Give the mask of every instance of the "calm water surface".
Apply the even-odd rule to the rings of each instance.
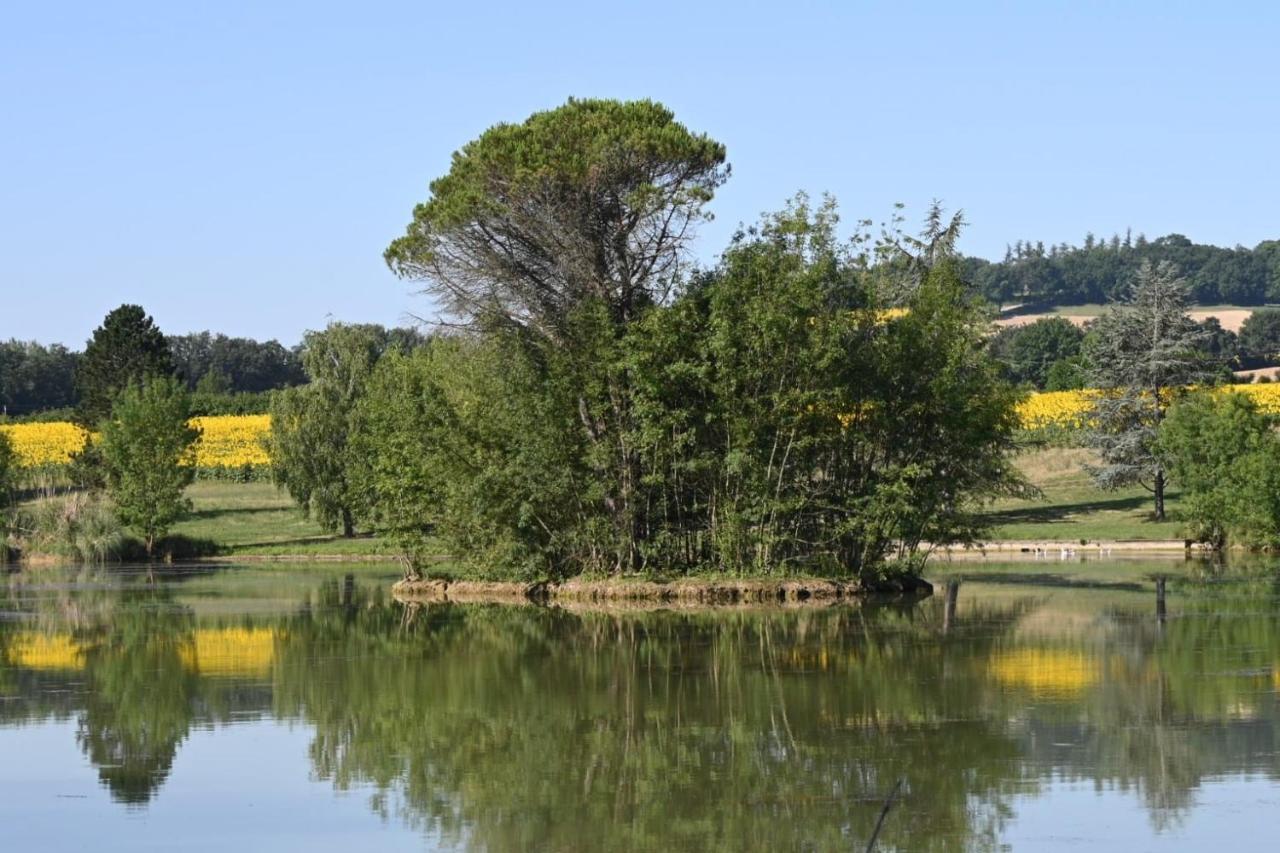
[[[1190,564],[957,564],[934,571],[940,594],[917,604],[733,610],[590,613],[558,608],[463,605],[404,606],[385,594],[393,575],[378,567],[220,568],[164,577],[86,570],[42,571],[0,577],[0,850],[401,850],[558,851],[863,850],[888,791],[903,780],[882,832],[880,850],[1272,850],[1280,809],[1280,586],[1273,566],[1246,566],[1219,575]],[[1170,573],[1167,617],[1158,620],[1152,574]],[[941,590],[958,579],[952,607]]]

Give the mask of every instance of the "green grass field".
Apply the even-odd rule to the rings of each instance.
[[[1068,542],[1111,540],[1165,540],[1182,538],[1183,526],[1177,519],[1178,504],[1176,491],[1167,495],[1166,510],[1170,519],[1160,523],[1152,519],[1154,506],[1151,494],[1140,486],[1106,493],[1092,484],[1085,467],[1096,458],[1091,450],[1079,448],[1045,448],[1025,452],[1017,460],[1019,467],[1031,482],[1042,490],[1044,497],[1034,500],[1005,500],[996,503],[988,513],[993,525],[992,540],[1038,540]]]
[[[993,539],[1068,542],[1111,540],[1166,540],[1183,538],[1183,525],[1177,518],[1178,503],[1176,490],[1168,495],[1169,521],[1152,521],[1153,503],[1149,492],[1139,486],[1110,493],[1093,486],[1085,467],[1096,458],[1090,450],[1079,448],[1039,448],[1022,453],[1017,460],[1019,468],[1044,494],[1037,500],[1003,500],[989,508]],[[390,544],[369,535],[347,540],[327,532],[313,521],[305,518],[285,493],[268,483],[201,482],[196,483],[188,490],[196,511],[175,529],[175,533],[216,542],[227,555],[367,556],[395,553]]]
[[[987,509],[992,541],[1036,541],[1070,543],[1124,540],[1166,540],[1183,538],[1183,524],[1177,519],[1178,503],[1176,491],[1168,494],[1169,521],[1152,521],[1152,498],[1140,487],[1104,493],[1091,483],[1085,467],[1095,458],[1090,450],[1078,448],[1040,448],[1021,453],[1016,463],[1030,481],[1043,492],[1037,500],[1001,500]],[[264,482],[239,483],[219,481],[198,481],[188,489],[194,512],[170,532],[216,545],[217,554],[229,557],[365,558],[396,555],[396,550],[388,541],[367,535],[347,539],[324,530],[318,523],[304,516],[287,494]]]
[[[384,541],[366,535],[347,540],[325,531],[315,522],[304,517],[286,493],[278,490],[270,483],[237,483],[214,481],[198,481],[187,490],[194,506],[194,514],[174,528],[173,533],[216,542],[226,554],[234,556],[260,555],[347,556],[357,557],[395,553]]]

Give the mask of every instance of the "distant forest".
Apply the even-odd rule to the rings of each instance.
[[[258,395],[268,391],[304,383],[306,377],[296,348],[287,348],[275,340],[263,342],[206,332],[166,337],[177,376],[192,390],[208,395]],[[47,345],[29,341],[0,341],[0,414],[23,416],[43,411],[69,409],[78,403],[75,375],[82,354],[59,344]],[[251,407],[265,409],[265,399]]]
[[[1151,240],[1127,233],[1100,240],[1089,234],[1080,247],[1063,244],[1046,246],[1043,242],[1019,241],[1008,248],[1004,260],[993,262],[977,258],[965,258],[967,278],[975,289],[995,305],[1024,304],[1050,306],[1102,303],[1120,300],[1143,260],[1172,262],[1189,282],[1195,303],[1203,305],[1224,304],[1251,306],[1280,301],[1280,240],[1266,240],[1252,249],[1239,246],[1227,248],[1195,243],[1178,233]]]
[[[1001,307],[1016,304],[1045,307],[1109,302],[1121,299],[1143,260],[1170,260],[1190,283],[1195,303],[1251,306],[1280,302],[1280,240],[1267,240],[1252,248],[1227,248],[1195,243],[1177,233],[1152,240],[1128,234],[1099,239],[1089,234],[1081,247],[1020,241],[1010,246],[1002,262],[965,257],[965,276],[970,286],[993,304]],[[287,348],[274,340],[263,342],[207,332],[167,337],[176,373],[193,391],[212,397],[238,396],[235,409],[266,410],[265,392],[306,382],[297,348]],[[63,346],[13,340],[0,342],[0,415],[21,416],[73,407],[77,402],[75,371],[80,354]],[[215,405],[219,411],[229,408],[224,398]]]

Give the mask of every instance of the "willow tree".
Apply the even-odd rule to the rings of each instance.
[[[729,173],[723,145],[676,122],[671,111],[652,101],[571,100],[558,108],[534,114],[521,124],[497,124],[455,153],[449,172],[431,183],[429,199],[416,207],[406,233],[387,248],[384,259],[399,276],[421,281],[447,315],[467,325],[510,333],[513,345],[531,349],[577,375],[568,380],[578,388],[577,419],[590,449],[589,462],[603,486],[601,504],[615,534],[611,569],[624,570],[637,565],[641,521],[637,498],[640,459],[629,441],[630,378],[617,353],[626,327],[651,306],[666,301],[677,279],[696,225],[708,216],[705,207]]]
[[[353,483],[352,469],[355,462],[348,448],[353,413],[376,363],[388,348],[397,346],[395,335],[378,325],[333,323],[322,331],[310,331],[305,335],[301,355],[303,366],[310,380],[308,384],[279,391],[273,397],[271,409],[272,421],[268,445],[272,466],[272,476],[277,486],[286,489],[303,510],[327,529],[340,530],[345,537],[354,536],[356,511],[362,500]]]
[[[1169,262],[1143,262],[1126,302],[1101,316],[1088,340],[1089,384],[1099,389],[1091,413],[1091,439],[1103,462],[1091,471],[1097,484],[1108,490],[1138,483],[1153,493],[1155,519],[1164,520],[1168,471],[1156,445],[1158,430],[1171,403],[1192,385],[1212,383],[1220,371],[1203,348],[1207,333],[1191,319],[1187,309],[1189,298],[1188,286]]]

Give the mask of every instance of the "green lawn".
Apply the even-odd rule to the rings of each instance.
[[[347,540],[327,532],[315,522],[305,518],[286,493],[279,491],[270,483],[237,483],[214,481],[198,481],[188,488],[195,510],[188,519],[175,527],[173,533],[215,542],[229,555],[339,555],[355,557],[395,553],[385,542],[374,537],[362,536]]]
[[[997,541],[1018,540],[1044,540],[1076,543],[1080,541],[1181,539],[1184,527],[1176,519],[1178,504],[1176,491],[1167,496],[1167,514],[1173,519],[1158,523],[1152,519],[1153,503],[1150,493],[1140,486],[1108,493],[1093,485],[1084,467],[1095,458],[1091,450],[1076,448],[1047,448],[1029,451],[1019,456],[1018,465],[1031,482],[1042,490],[1043,498],[1036,500],[1003,500],[991,508],[990,517],[993,524],[992,539]]]
[[[1017,459],[1020,469],[1044,494],[1039,500],[1002,500],[989,509],[993,541],[1021,540],[1071,542],[1109,540],[1166,540],[1183,538],[1182,523],[1176,519],[1178,504],[1176,492],[1170,493],[1167,507],[1172,520],[1157,523],[1151,519],[1153,506],[1150,494],[1140,487],[1105,493],[1093,485],[1084,467],[1095,458],[1090,450],[1078,448],[1044,448],[1025,452]],[[214,541],[228,555],[369,556],[395,553],[389,544],[375,537],[363,536],[348,540],[324,531],[319,525],[303,516],[287,495],[268,483],[238,483],[199,481],[188,489],[195,508],[193,516],[176,527],[174,533]]]

